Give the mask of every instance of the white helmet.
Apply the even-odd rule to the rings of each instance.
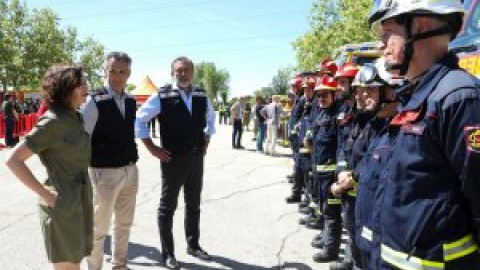
[[[428,15],[440,15],[459,14],[463,15],[465,11],[460,0],[374,0],[374,2],[368,21],[373,31],[378,32],[381,22],[394,17],[405,14]]]
[[[393,77],[392,74],[387,71],[385,65],[385,60],[383,57],[378,59],[373,63],[362,66],[358,73],[357,73],[353,82],[351,86],[369,87],[392,86],[397,86],[404,81]]]

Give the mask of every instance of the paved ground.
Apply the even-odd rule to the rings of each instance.
[[[182,269],[296,269],[300,270],[319,269],[328,269],[328,264],[317,264],[310,260],[315,251],[309,244],[316,232],[298,225],[297,205],[285,205],[284,198],[289,195],[290,185],[286,182],[285,175],[291,171],[289,149],[278,147],[283,155],[279,157],[270,157],[255,152],[251,132],[245,132],[243,140],[246,150],[232,150],[230,141],[231,126],[218,126],[206,159],[201,221],[201,244],[214,258],[213,262],[206,263],[187,255],[183,226],[183,198],[181,198],[174,222],[174,234],[176,242],[176,257],[182,264]],[[37,213],[35,196],[27,190],[6,171],[4,161],[10,150],[0,150],[0,247],[0,270],[11,270],[50,269],[45,257]],[[151,269],[160,269],[158,261],[160,256],[158,235],[156,221],[156,210],[159,199],[160,189],[159,162],[150,156],[139,142],[140,156],[139,166],[141,184],[138,196],[136,215],[131,237],[129,259],[131,268],[136,270]],[[42,177],[46,174],[36,157],[29,161],[37,176]],[[105,251],[110,254],[108,244]],[[110,269],[108,262],[105,269]]]

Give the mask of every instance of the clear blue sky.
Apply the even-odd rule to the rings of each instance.
[[[170,81],[169,64],[176,57],[182,55],[190,57],[194,62],[207,61],[214,62],[218,68],[226,69],[230,74],[231,97],[249,94],[263,86],[267,86],[279,68],[295,64],[295,55],[291,43],[308,29],[308,18],[312,0],[179,0],[175,1],[153,0],[25,0],[28,8],[50,7],[62,18],[61,25],[77,27],[81,39],[90,36],[105,45],[108,51],[115,50],[128,52],[133,59],[132,73],[129,82],[138,85],[148,74],[157,86]]]

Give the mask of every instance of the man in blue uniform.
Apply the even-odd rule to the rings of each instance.
[[[306,114],[305,109],[307,108],[311,109],[312,102],[314,97],[313,89],[315,85],[315,82],[313,78],[308,77],[304,79],[302,85],[303,97],[299,100],[298,106],[303,105],[301,108],[299,106],[297,114],[301,111],[302,113],[292,129],[291,133],[292,147],[294,150],[295,170],[293,182],[292,193],[286,200],[287,203],[296,203],[300,202],[305,184],[306,165],[305,160],[306,150],[300,150],[303,146],[303,139],[306,132],[305,125],[306,127],[306,121],[310,114],[309,110]],[[301,151],[305,152],[302,155]]]
[[[380,214],[381,226],[381,264],[379,269],[480,269],[480,254],[477,249],[480,235],[480,151],[480,81],[459,68],[457,57],[448,52],[448,43],[460,30],[464,11],[460,0],[419,0],[415,1],[395,0],[383,0],[376,3],[369,19],[373,29],[379,31],[387,68],[404,76],[410,84],[398,92],[399,101],[398,114],[391,120],[387,136],[394,137],[392,155],[387,159],[379,181],[386,183]]]
[[[336,183],[331,188],[333,194],[337,196],[342,196],[343,201],[344,219],[344,223],[348,233],[349,238],[345,250],[345,256],[342,262],[335,262],[330,265],[330,270],[371,269],[363,266],[360,254],[356,244],[355,232],[354,228],[355,222],[355,217],[354,213],[357,195],[355,179],[354,175],[360,174],[359,171],[368,147],[373,138],[386,126],[388,116],[395,112],[396,105],[394,102],[393,90],[389,88],[389,84],[394,81],[390,79],[391,75],[386,72],[383,59],[378,59],[375,65],[367,64],[361,68],[352,85],[355,89],[356,95],[355,94],[358,113],[347,141],[352,145],[345,149],[348,167],[339,172]]]
[[[319,262],[333,260],[338,256],[338,251],[340,244],[340,236],[336,242],[332,236],[341,234],[341,223],[332,222],[332,216],[340,215],[340,200],[329,196],[328,186],[332,184],[334,177],[335,167],[337,130],[336,125],[336,114],[335,93],[337,89],[337,82],[333,77],[327,76],[318,79],[315,89],[318,110],[312,123],[311,136],[307,138],[307,144],[311,145],[313,149],[313,158],[314,184],[318,204],[320,209],[322,209],[323,217],[319,215],[316,222],[322,225],[318,227],[324,227],[323,237],[325,245],[324,250],[314,255],[313,259]],[[334,208],[338,208],[337,212]]]

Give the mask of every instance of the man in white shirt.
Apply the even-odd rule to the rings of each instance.
[[[272,102],[266,106],[262,109],[261,114],[265,117],[267,125],[267,137],[265,150],[265,154],[268,155],[276,156],[276,152],[275,150],[278,134],[278,130],[280,122],[280,119],[284,112],[280,103],[280,96],[274,95],[272,98]]]

